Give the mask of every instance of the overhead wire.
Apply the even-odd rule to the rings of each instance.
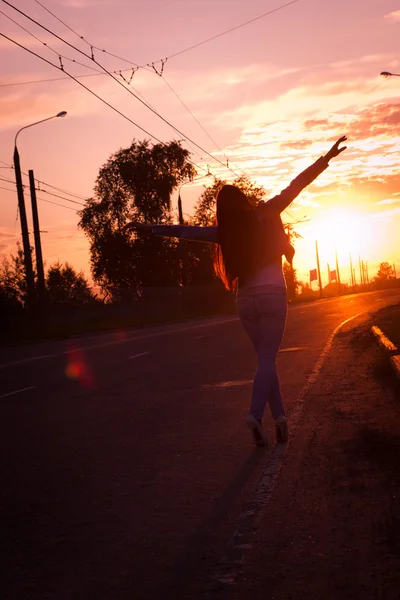
[[[164,60],[168,60],[200,46],[238,29],[272,14],[300,1],[301,0],[291,0],[291,1],[274,9],[268,11],[256,17],[249,20],[238,25],[223,31],[202,41],[192,45],[166,57]],[[160,62],[161,58],[160,60],[154,62]]]
[[[39,197],[37,197],[37,200],[39,200],[43,202],[45,202],[74,211],[75,213],[78,210],[72,207],[61,204],[50,200]],[[15,189],[11,189],[1,186],[0,185],[0,189],[14,193],[15,193]]]
[[[124,61],[138,68],[145,68],[145,66],[111,53],[92,44],[83,36],[77,33],[76,31],[38,0],[34,1],[39,5],[67,28],[81,40],[85,42],[91,49],[91,57],[90,57],[80,50],[21,11],[5,0],[2,0],[12,8],[20,13],[74,49],[82,54],[87,58],[91,58],[94,62],[121,85],[126,89],[128,89],[118,80],[94,58],[93,50],[96,49],[104,53]],[[300,1],[301,0],[292,0],[283,5],[279,6],[238,25],[200,42],[154,63],[145,65],[148,67],[152,66],[157,75],[162,75],[162,70],[160,74],[154,67],[155,63],[162,62],[162,69],[166,61],[171,58],[198,46],[208,42],[272,14]],[[164,78],[164,81],[181,103],[227,160],[226,168],[234,172],[229,166],[228,158],[218,145],[193,114],[170,85]],[[158,116],[172,127],[177,132],[188,140],[187,136],[166,120],[154,109],[147,102],[138,90],[134,90],[145,100],[144,104]],[[222,165],[223,163],[214,156],[205,151],[211,157]],[[191,141],[204,152],[204,150],[192,140]],[[125,82],[128,82],[122,75],[121,70],[120,73]],[[133,95],[136,99],[140,100],[134,93]],[[242,169],[238,169],[243,173]]]
[[[136,64],[137,67],[142,68],[161,62],[165,62],[170,59],[182,54],[216,39],[268,16],[272,14],[280,11],[300,1],[301,0],[292,0],[253,18],[205,39],[199,42],[174,53],[164,58],[141,65]],[[43,4],[38,0],[33,0],[38,4],[66,27],[73,33],[91,47],[121,60],[126,60],[103,49],[94,46],[87,40],[52,12]]]
[[[0,33],[4,38],[21,48],[27,52],[35,56],[58,70],[61,70],[69,76],[72,79],[94,96],[118,114],[142,131],[151,138],[156,140],[161,144],[165,143],[153,134],[152,134],[137,123],[131,119],[115,107],[92,90],[76,79],[76,77],[69,73],[64,69],[55,64],[24,46],[23,45],[2,33]],[[201,166],[194,163],[190,159],[186,159],[197,168],[203,169],[205,171],[207,170]]]
[[[53,185],[39,179],[35,177],[34,178],[38,185],[42,184],[46,186],[73,197],[82,200],[86,200],[86,197],[64,189]],[[0,160],[3,165],[7,165],[3,167],[11,170],[15,170],[13,166],[9,165],[4,161]],[[50,194],[52,193],[45,190],[43,190],[39,188],[35,188],[39,191],[44,191]],[[28,173],[21,171],[22,175],[28,177]],[[10,183],[15,183],[15,180],[9,180]],[[69,199],[62,197],[64,199],[69,200]]]
[[[78,48],[31,17],[16,7],[6,0],[1,0],[6,4],[29,20],[37,25],[49,33],[87,58],[91,59],[96,64],[114,80],[126,90],[134,97],[164,122],[175,130],[179,135],[183,136],[184,139],[189,141],[206,154],[225,168],[236,174],[228,165],[226,165],[216,157],[203,148],[178,128],[171,123],[142,99],[135,94],[118,79],[100,63],[94,58],[93,49],[91,57]],[[24,47],[17,42],[9,38],[4,34],[0,34],[21,47]],[[151,135],[137,124],[134,124],[137,126],[148,135]],[[40,56],[25,47],[24,49],[37,56]],[[56,68],[59,68],[48,60],[47,62]],[[86,87],[80,82],[74,78],[80,86]],[[62,71],[73,77],[72,75],[67,73],[64,68],[61,68]],[[154,135],[150,137],[157,139]],[[93,95],[95,93],[91,90],[90,90]],[[42,60],[47,60],[42,57],[41,56]]]
[[[93,71],[95,71],[95,74],[102,75],[107,75],[107,73],[94,68],[62,54],[53,48],[46,42],[42,40],[8,15],[2,11],[0,11],[0,14],[2,14],[20,28],[52,52],[59,58],[61,70],[64,70],[62,59],[69,61]],[[145,100],[141,93],[133,86],[131,86],[139,96],[140,96]],[[124,80],[122,73],[120,69],[119,74]],[[90,56],[86,57],[90,60],[92,60]],[[62,78],[56,78],[59,79],[64,79]],[[116,71],[113,73],[117,73]]]
[[[110,76],[120,85],[161,119],[178,133],[184,137],[186,142],[189,140],[210,157],[220,163],[222,167],[229,169],[235,176],[239,176],[229,166],[229,160],[218,145],[163,76],[154,68],[154,63],[151,65],[154,71],[163,78],[165,83],[185,108],[227,160],[226,166],[216,157],[205,150],[198,144],[192,140],[155,110],[142,96],[143,100],[140,99],[110,72],[95,59],[93,51],[95,49],[115,57],[139,68],[145,68],[144,65],[139,65],[130,60],[125,59],[93,45],[87,40],[51,11],[47,7],[37,0],[34,1],[82,40],[91,48],[91,56],[89,56],[79,49],[62,38],[34,19],[5,0],[3,0],[6,4],[61,41],[97,64],[104,72]],[[182,50],[159,61],[154,62],[162,62],[162,67],[167,60],[219,37],[281,10],[301,0],[293,0],[264,13],[256,17]],[[4,36],[12,42],[57,68],[54,64],[12,40],[6,36]],[[88,88],[82,86],[120,114],[126,118],[120,111],[105,101]],[[82,85],[75,77],[65,71],[63,67],[60,58],[61,70],[68,76],[75,80],[78,84]],[[143,131],[161,143],[162,142],[128,118],[129,120]],[[92,68],[68,57],[62,57],[88,68]],[[41,40],[39,40],[42,44],[46,46],[60,57],[61,55]],[[34,35],[12,19],[6,15],[8,18],[37,39]],[[119,73],[126,83],[130,83],[122,76],[122,72]],[[100,75],[101,71],[94,69]],[[137,94],[141,95],[139,91],[135,90]],[[200,165],[195,165],[198,169]],[[149,63],[146,66],[150,67]],[[244,173],[242,169],[238,168]]]
[[[66,22],[61,19],[54,13],[38,0],[34,1],[50,14],[54,18],[65,26],[69,30],[81,40],[85,42],[90,48],[98,50],[120,60],[132,65],[138,69],[141,68],[152,72],[152,69],[149,69],[130,60],[109,52],[94,45],[68,25]],[[192,112],[165,78],[165,76],[154,69],[158,75],[160,75],[166,85],[175,96],[185,109],[192,117],[211,141],[225,158],[228,162],[228,158],[217,143],[203,126]],[[141,95],[143,99],[145,99],[136,88],[135,91]],[[127,84],[132,85],[130,80]],[[120,75],[125,80],[120,71]],[[146,101],[149,106],[152,105]]]
[[[59,57],[61,65],[62,65],[61,59],[67,60],[100,74],[103,72],[101,71],[64,55],[52,48],[48,43],[43,41],[39,38],[33,33],[24,27],[19,23],[13,19],[7,14],[0,10],[0,14],[4,15],[8,19],[36,40],[42,44],[48,49]]]
[[[140,68],[152,72],[152,69],[146,68],[151,65],[140,65],[131,60],[109,52],[94,45],[68,25],[66,22],[61,19],[51,11],[42,3],[38,0],[34,1],[41,6],[45,10],[66,27],[80,39],[84,41],[92,50],[95,49],[120,60],[132,65],[138,69]],[[160,73],[155,68],[153,63],[153,69],[163,80],[167,86],[176,97],[185,109],[192,117],[228,162],[228,158],[216,142],[195,116],[168,82],[162,72],[162,68]],[[121,73],[120,74],[124,80],[129,85],[131,85],[131,79],[128,83]],[[144,98],[137,89],[135,91],[141,95],[144,100]],[[146,101],[150,107],[152,105]]]

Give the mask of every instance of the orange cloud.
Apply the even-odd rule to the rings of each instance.
[[[394,11],[385,15],[385,19],[386,18],[390,20],[395,21],[397,22],[400,21],[400,10],[396,10],[398,11]]]

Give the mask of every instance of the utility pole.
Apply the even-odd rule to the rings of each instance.
[[[338,291],[338,295],[340,295],[341,291],[340,286],[341,288],[340,276],[338,260],[337,250],[335,250],[336,264],[336,274]]]
[[[393,262],[393,268],[394,278],[397,279],[396,272],[395,262],[394,264]]]
[[[359,262],[360,278],[360,285],[363,289],[364,286],[363,283],[363,276],[361,262],[360,255],[358,258]]]
[[[369,279],[368,264],[366,260],[365,264],[366,280],[368,287],[370,282]]]
[[[186,240],[180,240],[181,251],[182,261],[182,283],[185,288],[188,284],[188,261],[187,244]],[[179,190],[178,201],[178,206],[179,224],[184,226],[184,224],[181,195]]]
[[[354,292],[354,287],[355,285],[354,280],[354,276],[352,262],[351,252],[350,254],[350,264],[351,282],[352,289]]]
[[[34,277],[33,272],[31,251],[28,230],[25,204],[20,164],[20,160],[17,147],[15,144],[14,151],[14,165],[18,199],[18,207],[20,216],[24,258],[24,262],[27,288],[27,298],[28,306],[32,307],[34,299]]]
[[[30,193],[31,195],[32,213],[34,233],[36,261],[39,299],[43,301],[45,297],[45,283],[43,261],[42,254],[40,233],[38,212],[37,205],[36,193],[34,175],[33,170],[29,170]]]
[[[316,249],[316,258],[317,264],[318,276],[320,295],[320,299],[322,296],[322,285],[321,278],[320,267],[319,258],[318,245],[317,241],[315,241]]]

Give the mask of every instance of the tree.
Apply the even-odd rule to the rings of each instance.
[[[389,281],[389,280],[394,278],[394,271],[392,266],[387,262],[382,262],[379,266],[376,278],[382,281]]]
[[[16,255],[11,255],[10,258],[4,257],[0,264],[0,292],[1,304],[4,306],[25,306],[27,299],[27,288],[25,272],[24,257],[24,253],[22,248],[20,242],[17,242],[17,251]],[[34,270],[34,281],[36,285],[36,273]],[[33,255],[33,247],[31,251]]]
[[[390,286],[395,283],[395,275],[393,267],[387,262],[381,262],[378,269],[376,277],[373,279],[373,283],[379,288],[384,288]]]
[[[293,265],[285,260],[283,264],[283,273],[285,278],[286,286],[287,290],[288,300],[292,302],[296,299],[297,290],[300,284],[297,278],[297,273],[296,269],[294,269]]]
[[[89,285],[82,272],[76,272],[70,264],[66,263],[63,265],[58,261],[49,268],[46,278],[47,299],[53,304],[58,305],[66,305],[75,306],[89,304],[96,299]]]
[[[109,298],[120,299],[127,291],[129,296],[139,294],[143,286],[168,285],[179,285],[181,273],[179,266],[176,242],[167,239],[155,238],[138,233],[121,234],[121,228],[130,219],[148,223],[168,223],[172,222],[171,194],[182,182],[192,178],[197,174],[189,159],[189,152],[181,146],[179,141],[151,145],[149,141],[138,142],[134,140],[130,147],[120,150],[111,156],[100,170],[96,181],[94,198],[87,200],[85,208],[80,213],[79,227],[85,232],[90,242],[92,276]]]
[[[2,309],[12,308],[20,306],[22,307],[18,287],[16,283],[16,279],[12,264],[8,257],[3,257],[0,264],[0,305]]]
[[[211,225],[215,223],[216,197],[220,188],[227,183],[225,180],[215,179],[213,185],[207,188],[200,197],[195,208],[194,223],[205,226]],[[259,201],[264,199],[266,193],[263,187],[258,186],[251,181],[248,177],[243,175],[235,180],[232,185],[234,185],[244,192],[252,204],[258,204]]]

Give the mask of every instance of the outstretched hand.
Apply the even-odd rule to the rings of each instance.
[[[122,229],[123,233],[124,232],[131,230],[141,231],[144,232],[151,233],[151,225],[140,222],[135,221],[131,221],[126,224]]]
[[[339,148],[340,144],[347,140],[347,136],[343,136],[339,139],[338,139],[325,156],[326,160],[329,162],[330,159],[335,157],[345,150],[346,150],[347,146],[346,146]]]

